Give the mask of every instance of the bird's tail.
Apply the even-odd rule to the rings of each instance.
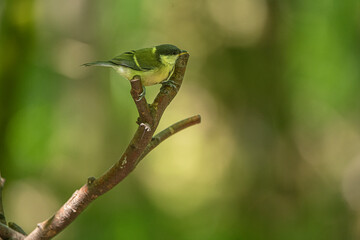
[[[95,61],[97,62],[86,63],[81,66],[97,66],[108,67],[112,67],[115,65],[112,62],[108,61]]]

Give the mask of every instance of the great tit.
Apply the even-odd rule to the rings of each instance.
[[[108,61],[99,61],[83,64],[85,66],[96,66],[111,67],[117,71],[122,76],[130,80],[136,75],[140,76],[141,80],[143,86],[148,86],[160,83],[166,83],[168,82],[172,85],[169,80],[174,71],[176,61],[180,55],[187,53],[185,50],[181,50],[176,46],[169,44],[163,44],[150,48],[146,48],[125,52]],[[143,94],[145,94],[144,90]]]

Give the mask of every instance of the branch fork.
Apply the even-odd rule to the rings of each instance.
[[[92,177],[88,178],[86,184],[76,191],[70,198],[53,216],[39,224],[28,236],[22,230],[10,228],[6,223],[5,217],[2,206],[1,194],[3,185],[2,179],[0,175],[0,240],[13,239],[24,239],[28,240],[47,239],[51,239],[64,229],[94,200],[114,187],[132,172],[140,161],[151,151],[163,141],[174,134],[186,128],[201,122],[199,114],[176,123],[154,136],[160,120],[165,110],[176,95],[181,86],[185,72],[189,54],[183,54],[179,58],[176,64],[174,72],[170,80],[176,87],[164,83],[152,104],[148,104],[146,98],[142,96],[143,88],[140,77],[136,76],[130,81],[131,87],[130,93],[138,110],[139,117],[137,122],[139,126],[127,148],[121,157],[111,168],[98,178]]]

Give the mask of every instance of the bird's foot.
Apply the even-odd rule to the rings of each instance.
[[[145,131],[147,132],[151,131],[151,128],[149,124],[147,123],[140,123],[140,126],[143,126]]]
[[[145,95],[146,94],[146,90],[144,86],[142,86],[143,91],[139,94],[139,98],[137,99],[136,100],[136,101],[140,101]]]
[[[178,91],[179,86],[180,85],[175,82],[175,81],[168,79],[170,80],[166,80],[160,83],[164,86],[169,86],[173,88],[177,91]]]

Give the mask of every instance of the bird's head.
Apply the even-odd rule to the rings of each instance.
[[[183,50],[181,50],[177,47],[173,45],[169,44],[161,44],[163,45],[159,45],[154,48],[155,52],[155,53],[160,59],[163,64],[168,65],[174,65],[178,57],[183,54],[187,53],[187,51]]]

